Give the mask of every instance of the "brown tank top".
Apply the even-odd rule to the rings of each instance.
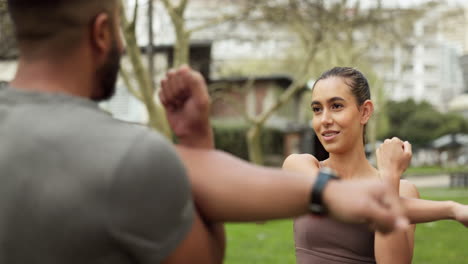
[[[365,224],[345,224],[326,217],[304,216],[294,220],[294,230],[297,264],[333,264],[342,263],[353,264],[376,263],[374,252],[374,232],[370,231]]]

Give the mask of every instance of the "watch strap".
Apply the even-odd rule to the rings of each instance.
[[[323,200],[323,192],[327,184],[331,180],[336,180],[340,178],[336,176],[334,171],[329,168],[323,167],[325,168],[321,168],[312,189],[310,200],[309,207],[311,213],[317,215],[325,215],[327,212],[327,210]]]

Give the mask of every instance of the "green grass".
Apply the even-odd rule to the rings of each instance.
[[[441,174],[446,173],[446,170],[443,168],[439,166],[427,166],[423,167],[409,167],[404,174],[407,176],[428,175]]]
[[[438,221],[438,222],[422,224],[418,225],[416,231],[414,263],[421,264],[434,264],[439,263],[462,264],[468,263],[468,230],[458,223],[453,221]],[[422,198],[434,200],[452,200],[468,204],[468,189],[422,189],[420,192]]]
[[[291,220],[270,222],[262,225],[252,224],[229,224],[226,226],[228,237],[228,244],[226,260],[226,264],[282,264],[295,263],[293,233]],[[417,227],[415,243],[415,253],[413,263],[418,264],[464,264],[468,263],[468,230],[458,223],[451,221],[440,221],[435,223],[421,224]],[[468,189],[438,189],[421,189],[420,191],[422,198],[437,200],[452,200],[468,204]]]
[[[429,175],[446,174],[454,172],[468,172],[468,167],[457,167],[445,168],[438,166],[427,166],[423,167],[411,167],[406,170],[404,174],[406,176],[421,176],[419,175],[425,176]]]
[[[227,256],[225,264],[258,264],[263,263],[267,264],[282,263],[295,263],[293,232],[292,220],[276,221],[261,224],[229,224],[226,226],[227,234]]]

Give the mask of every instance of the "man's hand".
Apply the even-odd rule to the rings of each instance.
[[[175,134],[179,139],[179,144],[192,147],[210,148],[214,148],[213,135],[209,119],[210,111],[210,99],[205,81],[201,75],[187,66],[182,66],[181,68],[169,71],[166,76],[161,82],[160,99],[165,108],[168,121]]]
[[[410,164],[412,156],[412,150],[411,145],[408,141],[404,142],[399,139],[395,137],[391,139],[386,139],[382,145],[376,150],[377,162],[380,174],[385,180],[389,181],[396,190],[399,191],[399,187],[400,177]]]
[[[387,233],[395,230],[403,230],[408,226],[408,222],[398,196],[387,183],[373,180],[349,180],[345,181],[330,181],[324,191],[323,198],[332,218],[345,222],[364,223],[368,223],[371,228],[383,233]]]

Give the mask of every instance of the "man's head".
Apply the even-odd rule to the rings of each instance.
[[[86,50],[90,56],[83,56],[94,73],[92,77],[96,87],[92,91],[91,99],[98,100],[108,99],[113,94],[123,47],[119,32],[119,0],[8,0],[8,5],[13,22],[20,52],[23,60],[32,63],[37,60],[58,60],[68,63],[76,63],[76,61],[67,61],[71,54],[78,50]]]

